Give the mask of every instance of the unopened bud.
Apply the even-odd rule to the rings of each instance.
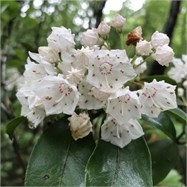
[[[85,113],[80,113],[78,116],[75,112],[70,118],[67,119],[71,122],[69,123],[72,136],[74,140],[76,140],[82,138],[86,136],[91,132],[92,132],[92,122],[91,124],[89,116]]]
[[[154,46],[152,47],[156,49],[157,47],[165,45],[168,45],[170,40],[169,39],[169,38],[166,34],[158,32],[157,30],[156,32],[154,32],[151,38],[151,45]]]
[[[145,40],[141,40],[137,43],[136,48],[137,55],[138,54],[144,56],[148,56],[152,51],[152,47],[150,43],[151,42],[149,42]]]
[[[82,37],[82,43],[86,48],[87,46],[91,47],[98,44],[99,42],[99,38],[97,29],[93,28],[91,29],[86,30],[88,31],[83,32]]]
[[[142,29],[139,25],[139,27],[135,28],[133,31],[128,33],[128,37],[126,43],[128,45],[132,44],[132,45],[136,46],[137,42],[139,42],[142,38]]]
[[[120,14],[116,14],[116,15],[113,19],[111,23],[111,26],[115,28],[116,28],[117,31],[121,31],[126,21],[126,19],[122,16]]]
[[[183,83],[183,86],[186,90],[187,88],[187,81],[186,79]]]
[[[109,33],[110,31],[110,27],[106,22],[102,21],[99,25],[97,29],[97,30],[100,36],[101,35],[102,37],[106,37]]]
[[[181,97],[184,95],[184,89],[182,88],[178,88],[177,91],[178,96]]]

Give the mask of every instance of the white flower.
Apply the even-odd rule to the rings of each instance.
[[[37,64],[41,64],[41,65],[45,71],[46,71],[47,75],[54,75],[56,74],[56,70],[53,64],[50,63],[43,59],[43,58],[40,54],[36,53],[29,52],[29,55],[31,59],[33,59],[36,63]],[[29,71],[29,68],[28,69]]]
[[[102,92],[98,90],[98,93],[96,93],[96,88],[89,84],[88,82],[84,81],[82,83],[78,85],[79,92],[81,93],[79,101],[79,108],[83,109],[94,110],[103,108],[105,106],[107,99],[109,95],[106,93],[102,93]],[[105,96],[106,99],[104,99],[104,94]]]
[[[121,30],[124,25],[126,21],[126,19],[122,16],[120,14],[116,14],[111,23],[111,26],[117,29],[117,30]]]
[[[138,75],[142,73],[147,69],[147,65],[146,62],[142,63],[144,61],[142,57],[140,57],[136,58],[136,60],[134,62],[135,68],[134,68],[137,75]],[[142,65],[139,65],[140,64]]]
[[[21,87],[23,88],[19,89],[16,95],[18,99],[22,106],[21,109],[21,115],[27,117],[28,120],[32,123],[34,127],[37,127],[39,123],[41,123],[45,117],[45,113],[44,109],[42,105],[38,106],[35,106],[36,103],[40,100],[31,89],[30,87]]]
[[[130,63],[125,51],[126,50],[110,50],[112,51],[104,50],[96,50],[92,55],[90,58],[90,62],[89,63],[87,81],[94,86],[99,89],[103,92],[110,92],[108,93],[114,92],[118,89],[123,86],[124,83],[133,78],[137,75],[136,74],[131,64]]]
[[[101,138],[105,141],[110,142],[115,145],[121,148],[125,147],[128,144],[133,140],[138,138],[142,136],[144,133],[141,126],[138,122],[139,121],[135,120],[132,119],[127,122],[128,121],[124,121],[123,125],[119,125],[116,120],[109,116],[104,122],[104,123],[101,128]]]
[[[140,94],[140,97],[139,97],[141,104],[141,112],[151,117],[158,117],[159,113],[162,111],[168,110],[170,109],[177,108],[176,98],[175,91],[176,86],[174,86],[164,82],[165,81],[158,81],[158,82],[154,79],[151,83],[147,83],[145,82],[144,86]]]
[[[82,74],[84,74],[86,70],[87,67],[86,67],[84,63],[86,62],[81,63],[80,58],[79,59],[80,52],[74,49],[72,50],[68,51],[70,52],[65,52],[61,54],[61,56],[62,62],[58,64],[58,67],[66,77],[72,69],[72,68],[81,70]]]
[[[92,28],[94,29],[89,29],[85,32],[83,32],[82,37],[82,43],[86,48],[87,46],[91,47],[95,45],[99,44],[99,36],[97,30],[98,29]]]
[[[119,124],[122,124],[130,119],[138,119],[141,117],[140,108],[140,104],[139,99],[135,92],[130,91],[128,87],[125,88],[125,89],[117,91],[117,92],[112,95],[108,98],[108,102],[107,106],[106,113],[110,114],[112,117],[116,119]]]
[[[78,103],[79,98],[79,94],[76,87],[75,86],[70,84],[69,82],[59,75],[58,77],[56,76],[47,76],[42,79],[43,80],[38,81],[33,85],[33,89],[36,94],[40,99],[40,102],[38,102],[38,105],[43,104],[45,109],[46,115],[57,114],[63,113],[72,115]]]
[[[39,47],[38,50],[39,53],[44,59],[45,60],[48,62],[53,63],[60,61],[59,55],[57,51],[54,49],[50,47],[44,46],[43,47]]]
[[[170,40],[169,39],[169,38],[166,34],[158,32],[159,31],[157,31],[153,33],[151,39],[151,45],[154,46],[152,47],[156,49],[158,46],[168,45]]]
[[[136,51],[139,55],[144,56],[148,56],[152,51],[152,47],[150,43],[151,42],[149,42],[145,40],[141,40],[137,43],[136,47]]]
[[[74,114],[69,118],[67,119],[71,122],[69,123],[72,136],[74,140],[76,140],[82,138],[86,136],[91,132],[92,132],[92,124],[88,115],[89,114],[84,113],[80,113],[78,116],[76,113],[72,113]]]
[[[182,81],[182,78],[183,80],[186,76],[187,78],[187,60],[183,62],[181,59],[175,58],[174,57],[173,62],[174,67],[171,68],[168,72],[169,77],[173,79],[178,83]]]
[[[71,34],[71,30],[66,28],[62,26],[63,27],[52,27],[52,32],[47,39],[48,43],[48,46],[59,52],[62,52],[67,51],[72,48],[74,48],[75,43],[74,40],[74,36],[75,35]]]
[[[102,36],[104,37],[108,35],[110,31],[110,27],[106,22],[102,21],[99,25],[97,29],[98,33]]]
[[[162,45],[164,46],[160,46],[156,48],[156,51],[153,57],[154,57],[154,58],[160,65],[164,66],[168,66],[171,61],[172,63],[172,61],[174,57],[174,53],[172,48],[166,45]]]
[[[86,68],[88,65],[89,59],[93,52],[93,50],[89,49],[89,47],[84,48],[83,46],[81,49],[77,50],[75,54],[76,62],[77,64],[81,64],[79,65]]]
[[[25,70],[23,74],[24,76],[24,80],[25,84],[29,85],[33,84],[34,81],[41,79],[46,76],[49,75],[56,75],[56,73],[54,67],[53,68],[52,64],[48,63],[49,62],[43,61],[41,59],[40,63],[36,63],[30,60],[29,56],[27,59],[27,64],[25,66]],[[39,56],[38,54],[30,53],[29,53],[32,57],[36,55],[38,58]]]
[[[103,92],[101,92],[98,88],[94,87],[92,87],[91,90],[91,92],[95,98],[101,101],[106,101],[110,95],[110,94]]]

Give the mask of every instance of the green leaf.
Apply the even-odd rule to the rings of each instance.
[[[170,140],[162,140],[155,142],[148,145],[150,150],[152,159],[153,177],[153,182],[154,184],[158,184],[161,181],[166,177],[170,170],[174,168],[178,159],[178,149],[175,143],[174,143]]]
[[[127,146],[122,149],[115,146],[108,142],[100,141],[95,149],[88,162],[86,169],[86,186],[116,186],[135,187],[133,186],[140,187],[152,187],[152,177],[151,164],[150,155],[146,144],[143,138],[140,138],[134,141],[133,141]]]
[[[164,81],[173,85],[177,85],[176,81],[172,79],[167,76],[161,75],[155,75],[153,76],[146,76],[146,77],[141,79],[141,81],[152,82],[155,78],[158,82],[159,81],[165,80]]]
[[[6,133],[10,136],[8,137],[12,138],[14,132],[17,126],[26,121],[27,119],[25,117],[21,116],[16,118],[15,118],[10,121],[6,124]]]
[[[179,108],[175,108],[177,109],[173,109],[166,111],[167,114],[175,117],[179,120],[185,123],[186,125],[187,121],[187,115],[184,111]]]
[[[142,115],[142,120],[147,123],[159,129],[163,132],[169,137],[173,140],[175,141],[176,137],[176,131],[172,121],[169,117],[165,112],[163,112],[157,117],[159,118],[152,118],[145,115]]]
[[[25,184],[27,186],[79,186],[84,182],[85,168],[86,163],[94,148],[94,142],[92,137],[90,136],[77,141],[74,141],[71,136],[70,131],[68,127],[68,121],[65,119],[61,119],[60,121],[53,124],[48,128],[40,138],[37,144],[36,144],[30,157],[26,173]]]

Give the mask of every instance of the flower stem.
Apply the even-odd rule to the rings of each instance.
[[[105,117],[105,114],[101,114],[100,116],[95,119],[95,124],[94,125],[95,127],[93,131],[93,136],[96,143],[99,141],[100,132],[101,126]]]
[[[124,42],[124,40],[123,33],[120,33],[120,39],[121,45],[121,49],[125,49]]]

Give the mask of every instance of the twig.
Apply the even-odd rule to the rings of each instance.
[[[22,158],[19,151],[19,145],[15,136],[16,135],[13,135],[12,144],[14,151],[19,162],[25,174],[25,172],[26,168]]]

